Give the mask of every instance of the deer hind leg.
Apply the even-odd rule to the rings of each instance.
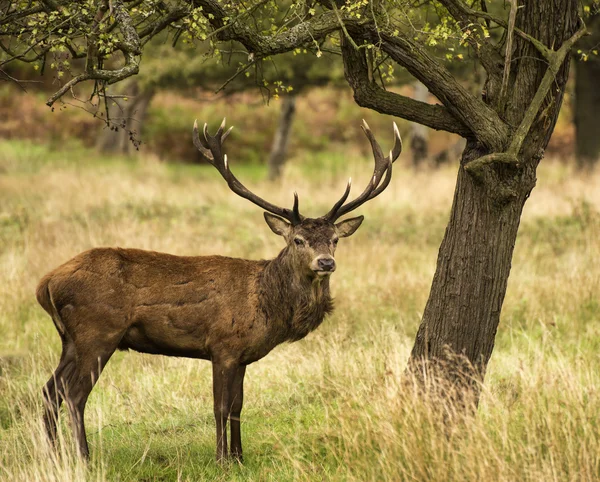
[[[214,412],[216,424],[216,440],[217,444],[216,457],[217,461],[221,461],[228,457],[227,430],[227,422],[229,418],[231,410],[231,395],[233,384],[238,368],[237,364],[220,363],[213,360],[213,384]]]
[[[58,388],[58,384],[61,379],[75,369],[76,356],[74,346],[68,339],[63,338],[63,349],[59,363],[54,373],[43,388],[44,410],[43,420],[48,438],[54,446],[56,442],[57,434],[57,426],[59,411],[63,398]]]
[[[243,384],[246,368],[245,364],[238,367],[237,371],[234,378],[232,386],[230,405],[231,405],[230,422],[231,439],[230,452],[231,456],[242,462],[243,457],[242,452],[240,417],[243,405]]]
[[[77,364],[74,370],[62,378],[62,387],[61,391],[69,410],[73,435],[77,445],[80,456],[87,460],[89,456],[89,448],[86,436],[84,420],[84,413],[87,400],[104,367],[116,349],[121,337],[110,341],[93,338],[93,346],[82,347],[77,349]]]

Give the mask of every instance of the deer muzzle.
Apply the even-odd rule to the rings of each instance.
[[[328,255],[321,255],[316,257],[311,264],[311,269],[320,276],[327,276],[334,272],[336,268],[336,264],[334,258]]]

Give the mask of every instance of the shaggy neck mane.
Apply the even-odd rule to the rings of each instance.
[[[333,301],[330,295],[329,284],[329,277],[319,278],[312,278],[303,273],[298,273],[292,265],[287,246],[275,259],[267,262],[259,283],[259,295],[260,305],[269,322],[281,324],[281,336],[290,341],[295,341],[303,338],[321,324],[325,316],[333,311]]]

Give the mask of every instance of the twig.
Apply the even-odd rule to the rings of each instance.
[[[0,74],[4,75],[8,80],[14,82],[20,88],[25,92],[28,92],[22,84],[24,82],[41,82],[39,81],[22,81],[12,76],[2,69],[0,69]]]
[[[360,47],[357,45],[350,35],[346,28],[342,18],[338,10],[334,0],[330,0],[330,3],[339,23],[345,37],[349,42],[355,50],[359,50]]]
[[[241,74],[248,70],[248,69],[258,61],[262,59],[262,57],[253,57],[251,61],[241,67],[230,77],[214,92],[216,94],[223,90],[230,83]]]

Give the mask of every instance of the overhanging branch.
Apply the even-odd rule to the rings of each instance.
[[[446,68],[430,55],[424,47],[407,36],[391,34],[387,31],[362,30],[363,38],[373,43],[381,42],[380,47],[385,52],[396,62],[407,69],[411,74],[425,85],[439,99],[452,115],[468,128],[471,133],[484,145],[494,151],[503,149],[509,134],[509,128],[492,108],[466,90]]]
[[[442,130],[458,134],[464,137],[473,136],[472,132],[463,124],[449,113],[447,109],[440,105],[434,105],[418,101],[402,95],[385,90],[370,80],[365,49],[356,50],[349,42],[342,40],[342,46],[345,74],[347,80],[353,90],[355,100],[360,106],[369,108],[381,113],[406,119],[426,126],[436,130]]]
[[[239,42],[247,48],[249,52],[265,57],[287,52],[322,39],[341,28],[338,16],[341,12],[327,11],[319,14],[275,35],[263,35],[245,24],[240,18],[236,18],[227,25],[225,20],[232,15],[222,7],[221,1],[213,0],[194,0],[194,5],[202,8],[205,15],[207,15],[213,28],[221,30],[217,38],[222,41],[234,40]],[[345,27],[365,25],[370,21],[366,18],[342,17]]]

